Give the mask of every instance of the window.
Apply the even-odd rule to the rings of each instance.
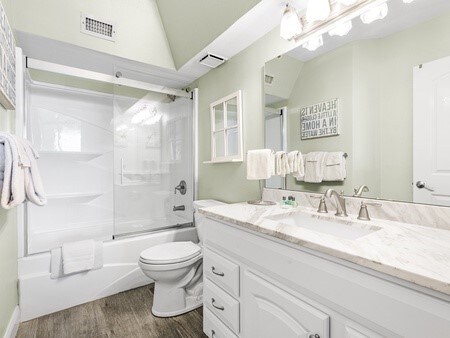
[[[238,91],[215,102],[210,105],[211,115],[211,163],[230,162],[243,162],[242,121],[242,106],[241,91]]]

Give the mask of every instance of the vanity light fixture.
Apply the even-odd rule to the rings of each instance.
[[[348,34],[352,28],[352,22],[353,21],[349,20],[337,24],[330,29],[328,33],[331,36],[344,36]]]
[[[321,35],[317,35],[319,36],[312,37],[307,40],[302,46],[304,48],[310,51],[314,51],[318,49],[319,47],[323,46],[323,36]]]
[[[331,8],[329,0],[310,0],[308,4],[307,10],[306,13],[306,20],[310,23],[312,23],[316,21],[323,21],[327,19],[330,15],[331,11]]]
[[[280,36],[286,40],[290,40],[297,36],[301,34],[303,30],[303,26],[300,18],[295,8],[291,7],[287,4],[285,9],[281,20],[280,31]]]
[[[361,19],[364,24],[369,24],[373,22],[378,20],[383,19],[387,16],[388,12],[388,7],[387,3],[384,3],[376,7],[372,8],[365,12],[360,16]]]

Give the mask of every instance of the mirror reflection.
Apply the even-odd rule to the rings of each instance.
[[[366,24],[359,18],[354,18],[352,31],[342,37],[323,33],[323,46],[311,51],[303,46],[298,46],[289,52],[265,64],[265,87],[266,147],[276,150],[283,150],[283,135],[286,139],[285,151],[300,150],[305,160],[305,177],[287,176],[285,181],[278,179],[268,181],[266,186],[322,193],[331,187],[348,195],[450,206],[450,140],[448,130],[450,123],[450,2],[446,0],[432,0],[406,4],[401,1],[389,1],[389,14],[384,19]],[[338,153],[349,155],[343,160],[345,172],[331,180],[324,179],[323,175],[315,179],[308,177],[308,165],[313,176],[317,174],[317,161],[333,171],[339,164]],[[284,110],[286,119],[286,132],[283,131],[279,116]]]

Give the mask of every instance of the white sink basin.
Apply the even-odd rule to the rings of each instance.
[[[283,224],[301,227],[318,232],[342,238],[354,240],[370,234],[381,229],[380,227],[361,223],[358,223],[346,218],[333,220],[334,221],[325,220],[306,213],[298,212],[296,213],[292,213],[288,215],[277,215],[265,217],[266,219]]]

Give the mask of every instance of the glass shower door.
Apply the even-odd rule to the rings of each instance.
[[[192,119],[193,105],[192,100],[186,98],[172,97],[162,94],[116,85],[114,97],[114,117],[113,121],[114,135],[114,232],[117,236],[162,229],[192,222],[193,214],[192,206],[193,196],[193,136]],[[183,181],[187,182],[185,195],[175,189]]]

